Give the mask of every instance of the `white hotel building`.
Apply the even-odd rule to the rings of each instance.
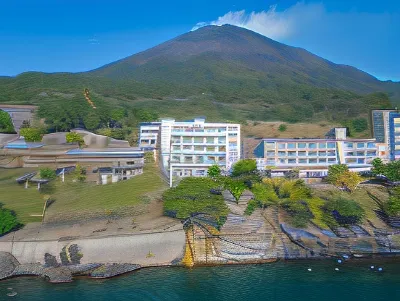
[[[213,164],[217,164],[224,170],[229,170],[233,164],[239,160],[241,156],[240,131],[240,125],[227,123],[206,123],[204,118],[195,118],[194,120],[179,122],[172,119],[165,119],[161,120],[160,131],[160,150],[162,162],[165,169],[169,174],[170,182],[171,187],[174,178],[193,176],[206,176],[208,168]]]

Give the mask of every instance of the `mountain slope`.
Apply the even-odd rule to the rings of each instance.
[[[363,94],[380,91],[389,92],[394,99],[400,98],[400,83],[394,84],[379,81],[374,77],[351,66],[335,64],[317,56],[303,49],[285,45],[248,30],[229,25],[222,26],[208,26],[182,35],[174,39],[148,50],[102,67],[89,73],[98,76],[103,76],[116,79],[128,78],[146,82],[161,82],[166,81],[178,84],[183,83],[206,89],[214,84],[216,80],[224,91],[224,83],[218,79],[228,76],[232,80],[240,83],[259,81],[259,89],[266,85],[272,86],[281,84],[290,85],[310,85],[318,87],[345,90]]]
[[[13,77],[0,77],[0,102],[40,105],[39,115],[54,124],[62,123],[64,129],[82,124],[89,114],[92,119],[99,119],[105,125],[113,108],[125,108],[127,115],[135,109],[143,109],[165,117],[186,118],[204,114],[210,120],[242,121],[247,120],[305,122],[329,121],[344,123],[351,119],[368,116],[372,108],[391,108],[389,97],[393,101],[400,100],[400,83],[382,82],[372,76],[353,67],[335,64],[302,49],[285,45],[245,29],[232,26],[209,26],[182,35],[148,50],[88,72],[47,74],[38,72],[29,72]],[[96,112],[88,107],[83,94],[85,88],[89,89],[97,108]]]

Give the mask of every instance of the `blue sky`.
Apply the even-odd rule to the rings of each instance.
[[[0,75],[15,75],[27,71],[58,72],[62,71],[75,72],[90,70],[146,49],[205,24],[231,24],[248,28],[287,44],[304,48],[333,62],[351,65],[370,73],[379,78],[400,81],[400,0],[382,0],[378,1],[358,0],[295,1],[283,0],[207,0],[197,1],[115,0],[111,1],[99,0],[9,0],[0,5]]]

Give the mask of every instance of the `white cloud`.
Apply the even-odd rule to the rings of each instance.
[[[219,26],[227,24],[238,26],[251,30],[276,40],[281,40],[294,35],[299,31],[302,26],[313,23],[324,15],[325,10],[323,4],[307,4],[300,2],[283,11],[277,11],[277,5],[271,6],[268,10],[264,11],[247,13],[245,10],[239,11],[231,11],[220,17],[215,21],[198,23],[192,30],[194,30],[207,25],[215,25]]]

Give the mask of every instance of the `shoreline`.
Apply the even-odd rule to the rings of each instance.
[[[135,270],[123,272],[112,276],[94,277],[87,274],[79,274],[73,275],[71,281],[66,281],[58,282],[50,281],[45,277],[38,275],[14,275],[1,279],[0,281],[5,281],[16,278],[40,277],[52,284],[59,284],[70,283],[77,279],[94,280],[114,279],[115,278],[127,276],[141,270],[155,268],[179,268],[194,269],[198,268],[221,267],[226,267],[255,265],[267,265],[282,262],[292,263],[297,262],[322,262],[332,260],[332,257],[315,257],[313,258],[296,258],[286,259],[278,258],[274,260],[266,260],[242,262],[220,263],[205,264],[203,263],[194,265],[193,267],[187,267],[183,264],[162,264],[143,266],[136,268]],[[376,261],[389,263],[396,262],[400,262],[400,254],[380,255],[376,255],[372,257],[358,258],[352,257],[348,259],[344,259],[340,264],[343,265],[347,263],[367,262]]]

